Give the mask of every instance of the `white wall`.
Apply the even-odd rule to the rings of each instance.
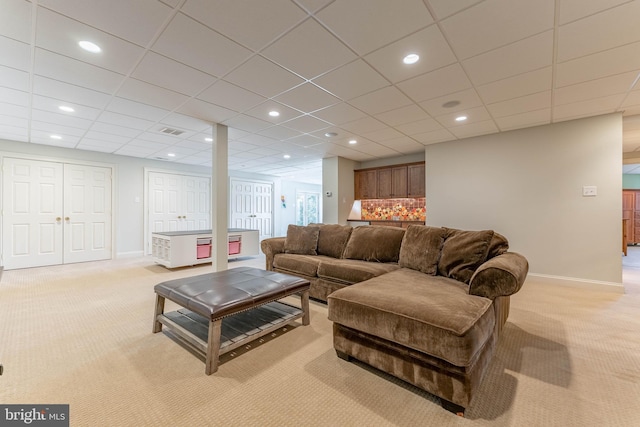
[[[621,252],[622,118],[619,113],[431,145],[426,147],[426,178],[427,224],[468,229],[494,229],[509,238],[511,250],[522,253],[530,262],[530,273],[565,278],[585,283],[622,285]],[[596,185],[598,193],[597,197],[582,197],[583,185]]]
[[[356,169],[359,163],[351,160],[339,157],[323,158],[323,185],[322,189],[323,193],[323,221],[327,223],[346,224],[354,199],[354,169]],[[331,196],[326,196],[326,192],[331,192]]]

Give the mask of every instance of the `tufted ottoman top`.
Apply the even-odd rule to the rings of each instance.
[[[308,281],[294,276],[247,267],[241,267],[223,271],[167,281],[156,285],[154,289],[157,294],[211,320],[219,319],[290,295],[308,290],[310,285]]]

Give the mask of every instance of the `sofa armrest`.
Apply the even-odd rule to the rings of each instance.
[[[486,297],[493,300],[497,297],[502,296],[508,296],[514,294],[520,290],[524,282],[528,272],[528,262],[524,256],[514,252],[507,252],[490,259],[481,265],[475,272],[470,281],[469,290],[469,294]]]
[[[274,256],[279,253],[284,253],[284,249],[285,237],[275,237],[262,240],[260,245],[262,250],[266,257],[266,270],[273,271],[273,266]]]

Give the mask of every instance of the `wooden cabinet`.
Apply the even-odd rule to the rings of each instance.
[[[380,169],[377,171],[378,189],[378,198],[407,198],[407,167],[403,166],[390,168]]]
[[[623,201],[622,218],[627,220],[623,222],[625,224],[626,230],[625,230],[628,243],[640,243],[640,190],[623,190]]]
[[[373,199],[377,198],[377,171],[369,169],[367,170],[355,171],[354,178],[355,176],[355,200],[369,199]]]
[[[407,197],[413,198],[420,197],[425,197],[426,192],[425,185],[425,164],[423,163],[421,164],[415,164],[407,166],[407,178],[408,182],[407,189]]]
[[[375,168],[358,170],[354,171],[355,185],[355,200],[372,199],[410,198],[425,197],[425,163],[413,163],[411,164],[397,165],[386,167]]]

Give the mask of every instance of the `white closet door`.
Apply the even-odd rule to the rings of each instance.
[[[182,176],[182,211],[184,230],[201,230],[210,229],[211,207],[211,201],[210,178],[206,177],[190,176]]]
[[[25,159],[5,158],[3,172],[3,261],[6,269],[22,268],[60,264],[63,260],[63,164]]]
[[[259,230],[261,239],[272,237],[273,211],[273,185],[269,183],[254,182],[235,179],[231,180],[231,226],[234,228],[252,229]]]
[[[110,259],[112,251],[112,229],[111,168],[72,164],[64,164],[64,263],[70,263]]]
[[[151,232],[174,231],[179,231],[180,222],[182,218],[179,208],[179,195],[181,183],[178,175],[162,173],[150,172],[148,180],[149,202],[149,224]]]

